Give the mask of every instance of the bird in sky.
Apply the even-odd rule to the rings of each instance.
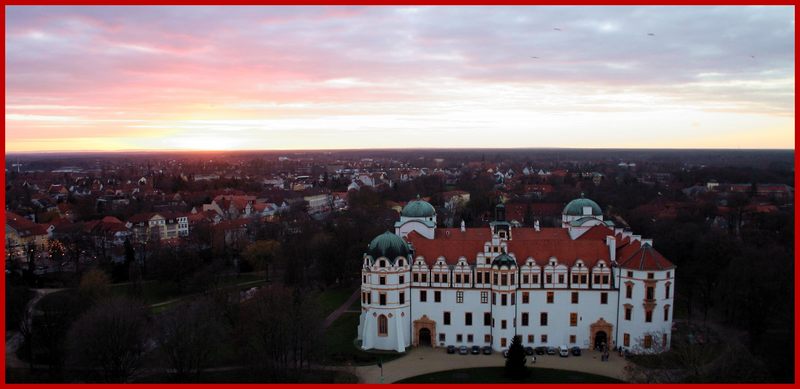
[[[655,36],[655,34],[651,32],[652,33],[648,33],[648,36]]]
[[[561,29],[559,28],[553,28],[553,30],[557,31],[561,31]]]

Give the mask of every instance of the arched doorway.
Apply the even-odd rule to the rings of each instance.
[[[594,348],[597,350],[602,350],[602,347],[607,346],[608,346],[608,337],[605,331],[598,331],[595,333],[594,340]]]
[[[424,346],[429,347],[432,345],[431,334],[430,330],[427,328],[421,328],[419,331],[419,346]]]

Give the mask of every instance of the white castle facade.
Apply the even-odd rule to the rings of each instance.
[[[405,351],[408,346],[490,346],[497,351],[508,348],[514,335],[520,335],[525,346],[561,346],[591,348],[604,344],[611,348],[619,346],[636,353],[668,350],[671,337],[675,266],[653,249],[653,242],[615,227],[610,221],[604,221],[600,207],[588,198],[572,200],[563,210],[561,228],[513,227],[505,221],[504,206],[498,204],[495,220],[486,228],[458,228],[436,228],[436,212],[429,203],[419,200],[410,202],[403,210],[393,233],[387,232],[375,238],[364,255],[361,294],[362,311],[358,329],[362,349]]]

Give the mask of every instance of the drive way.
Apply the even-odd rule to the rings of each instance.
[[[501,353],[495,352],[491,355],[471,355],[447,354],[444,348],[419,347],[411,350],[405,356],[383,364],[384,383],[390,383],[415,376],[440,371],[465,368],[500,366],[504,366],[504,359]],[[601,352],[583,350],[583,355],[564,358],[554,355],[537,355],[535,364],[530,364],[531,356],[527,356],[529,366],[578,371],[611,377],[624,380],[624,370],[627,362],[621,357],[612,353],[609,360],[605,362],[601,361]],[[362,383],[380,383],[380,368],[375,365],[356,367],[356,374]]]

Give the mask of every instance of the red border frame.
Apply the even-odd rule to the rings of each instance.
[[[795,5],[795,21],[799,13],[794,1],[784,0],[753,1],[737,0],[703,0],[698,2],[687,0],[656,1],[644,4],[640,1],[624,0],[609,1],[587,0],[573,0],[562,4],[554,1],[516,0],[503,0],[493,4],[485,0],[430,0],[426,1],[414,0],[331,0],[327,1],[303,0],[292,2],[283,1],[203,0],[170,0],[162,2],[127,0],[109,2],[100,0],[4,0],[1,13],[4,33],[6,17],[5,6],[30,5],[167,5],[340,5],[366,5],[387,6],[420,5],[572,5],[694,5]],[[797,287],[800,270],[797,265],[797,254],[795,250],[794,283],[794,337],[795,365],[794,380],[796,385],[800,379],[800,373],[797,368],[800,345],[800,339],[797,335],[800,324],[798,320],[798,310],[800,294]],[[316,386],[321,384],[204,384],[218,387],[264,385],[272,387],[293,387]],[[197,384],[136,384],[132,386],[163,387],[193,387]],[[797,227],[800,211],[797,207],[797,198],[795,195],[794,214],[794,236],[796,241],[800,234]],[[0,372],[0,385],[22,385],[22,384],[6,384],[5,353],[0,358],[4,367]],[[5,279],[3,277],[0,304],[0,309],[5,313]],[[795,80],[797,75],[797,33],[795,29]],[[800,174],[797,170],[798,158],[795,152],[795,186],[800,178]],[[71,386],[75,384],[24,384],[32,387],[57,385],[62,386]],[[458,388],[464,384],[439,384],[434,387]],[[5,191],[0,191],[0,200],[5,204]],[[797,129],[795,126],[795,151],[799,143],[797,137]],[[4,335],[6,323],[2,320],[0,326]],[[5,219],[5,206],[0,209],[0,215]],[[5,258],[5,246],[1,245],[0,252]],[[118,384],[104,384],[103,386],[122,387]],[[589,387],[602,387],[602,384],[588,384]],[[340,384],[338,386],[356,386],[362,384]],[[2,149],[5,156],[5,137],[2,143]],[[5,58],[5,38],[3,42],[4,60]],[[0,267],[5,271],[5,260]],[[1,174],[5,183],[5,170]],[[5,92],[2,99],[5,109]],[[5,71],[5,59],[1,66]],[[795,98],[795,112],[798,103]],[[2,131],[5,135],[5,121]],[[2,82],[5,87],[5,77]],[[435,386],[422,384],[422,386]],[[755,387],[757,385],[744,385]],[[522,384],[515,386],[527,386]]]

